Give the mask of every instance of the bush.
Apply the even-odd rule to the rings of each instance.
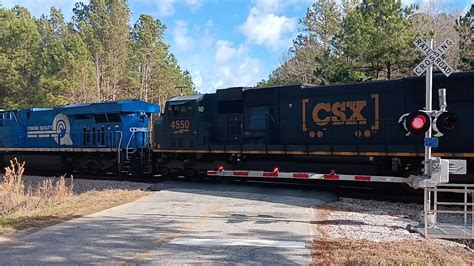
[[[5,174],[2,181],[0,184],[0,217],[2,217],[15,213],[23,212],[45,207],[49,205],[63,202],[70,198],[73,194],[73,179],[71,176],[71,185],[67,185],[64,176],[61,176],[56,182],[51,178],[43,180],[36,188],[29,186],[26,190],[23,178],[23,176],[25,169],[25,163],[19,163],[16,158],[10,161],[10,166],[5,168]]]

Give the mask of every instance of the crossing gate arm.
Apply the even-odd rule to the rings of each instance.
[[[277,168],[272,172],[258,171],[236,170],[226,170],[221,169],[217,170],[207,170],[207,176],[230,177],[248,178],[251,177],[259,178],[278,179],[302,179],[321,180],[344,181],[374,182],[403,183],[411,184],[413,181],[412,177],[408,178],[387,176],[359,175],[352,175],[338,174],[334,171],[328,174],[322,174],[306,172],[279,172]]]

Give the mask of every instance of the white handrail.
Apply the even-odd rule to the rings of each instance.
[[[129,160],[129,154],[128,150],[132,139],[135,133],[136,132],[132,132],[132,133],[127,144],[126,149],[126,159]]]
[[[474,184],[439,184],[438,187],[428,188],[424,188],[424,236],[427,237],[456,238],[467,238],[474,239]],[[449,224],[444,224],[442,225],[438,224],[438,214],[445,214],[460,215],[464,216],[463,223],[463,227],[453,227]],[[448,193],[461,194],[464,196],[462,202],[457,201],[438,201],[438,193]],[[430,228],[438,228],[436,227],[443,226],[449,234],[439,235],[439,233],[435,232],[430,233]],[[456,206],[460,209],[439,209],[440,206]],[[469,215],[471,218],[471,223],[469,226],[468,219]],[[459,228],[464,228],[463,231],[458,232]],[[445,226],[451,226],[448,231]],[[431,218],[427,219],[429,215]]]
[[[118,135],[118,133],[120,133],[120,137],[117,147],[117,164],[119,167],[121,154],[120,152],[121,150],[121,145],[123,136],[123,132],[121,131],[116,131],[116,135]]]

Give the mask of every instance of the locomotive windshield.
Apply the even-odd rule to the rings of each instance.
[[[188,116],[190,115],[197,110],[199,101],[201,100],[203,96],[201,95],[196,95],[194,96],[181,96],[175,97],[169,100],[168,103],[168,108],[167,108],[171,116]]]
[[[185,103],[187,104],[178,105],[174,105],[170,106],[172,116],[186,115],[192,112],[193,110],[193,104],[191,103]]]

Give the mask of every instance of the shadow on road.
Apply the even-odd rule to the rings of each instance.
[[[243,199],[291,205],[304,207],[308,207],[317,204],[329,203],[337,200],[337,196],[332,193],[315,189],[308,189],[282,188],[281,185],[252,183],[240,184],[226,184],[206,182],[199,183],[195,182],[166,181],[152,185],[149,189],[152,191],[168,191],[206,195],[220,197]],[[309,200],[301,200],[303,199],[311,199]]]

